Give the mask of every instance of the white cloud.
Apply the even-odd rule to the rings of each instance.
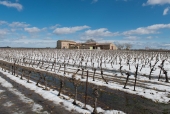
[[[152,39],[154,37],[151,36],[149,36],[145,38],[149,39]]]
[[[125,37],[125,40],[129,40],[132,41],[133,40],[134,41],[139,39],[139,37],[135,36],[129,36]]]
[[[114,33],[113,33],[107,30],[109,29],[106,28],[102,28],[94,30],[89,30],[85,31],[84,35],[87,36],[91,36],[95,37],[93,36],[98,37],[104,37],[111,36],[115,36],[119,34],[118,32]]]
[[[24,28],[30,26],[30,25],[23,22],[12,22],[12,23],[8,25],[11,27],[20,27]]]
[[[21,39],[26,39],[27,37],[28,36],[23,36],[25,35],[21,36]]]
[[[141,27],[134,30],[132,30],[126,31],[121,34],[126,35],[139,34],[137,35],[151,34],[158,33],[158,31],[157,30],[166,28],[170,28],[170,24],[154,24],[156,25],[152,25],[147,27]]]
[[[166,46],[170,46],[170,44],[163,44]]]
[[[147,2],[142,4],[144,5],[142,6],[151,5],[159,5],[170,4],[170,0],[147,0]]]
[[[167,15],[168,11],[169,11],[169,7],[167,8],[165,8],[163,12],[163,15]]]
[[[94,30],[89,30],[85,31],[85,33],[81,35],[80,39],[83,41],[85,41],[89,39],[93,39],[97,41],[101,40],[105,37],[117,36],[120,35],[119,32],[115,32],[113,33],[107,30],[109,29],[106,28],[102,28]]]
[[[52,32],[56,34],[58,35],[63,34],[69,34],[74,33],[81,30],[86,29],[91,27],[85,25],[83,26],[69,27],[57,28]]]
[[[9,1],[0,1],[0,4],[5,6],[15,8],[19,11],[20,11],[24,8],[23,7],[21,4],[17,3],[12,3]]]
[[[49,28],[45,27],[40,30],[45,31]]]
[[[48,37],[47,37],[42,40],[52,40],[52,38]]]
[[[61,25],[57,24],[48,28],[53,29],[55,29],[59,26]]]
[[[7,22],[5,21],[0,21],[0,25],[7,24]]]
[[[42,48],[47,47],[52,47],[52,48],[56,47],[56,40],[50,39],[52,40],[37,39],[24,38],[26,37],[24,36],[22,37],[21,37],[17,39],[12,39],[13,40],[11,43],[11,39],[9,39],[0,40],[0,46],[5,47],[5,46],[16,47],[33,47],[31,48],[38,47],[44,47]]]
[[[6,35],[8,32],[8,30],[4,29],[0,29],[0,35]]]
[[[31,33],[36,33],[42,31],[40,29],[36,27],[31,27],[33,28],[24,28],[25,31]]]

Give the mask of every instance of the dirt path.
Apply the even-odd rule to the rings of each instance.
[[[18,84],[6,77],[1,73],[0,74],[0,109],[0,113],[3,114],[40,114],[69,114],[69,113],[73,114],[77,114],[77,112],[70,112],[64,109],[64,107],[60,106],[58,106],[52,102],[44,99],[39,95],[19,84]]]

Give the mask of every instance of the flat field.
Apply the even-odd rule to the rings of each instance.
[[[54,105],[61,106],[66,110],[72,113],[104,113],[111,114],[115,113],[142,114],[147,114],[151,113],[158,114],[162,113],[166,114],[170,113],[170,85],[169,81],[170,71],[170,52],[166,51],[129,51],[121,50],[117,51],[109,50],[74,50],[42,49],[0,49],[0,58],[1,86],[4,81],[12,80],[17,83],[25,87],[26,89],[31,90],[38,94],[44,99],[49,100],[49,102],[53,102]]]

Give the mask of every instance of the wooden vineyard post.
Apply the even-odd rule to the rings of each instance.
[[[130,74],[127,72],[126,74],[127,76],[125,84],[123,88],[125,89],[129,89],[127,88],[126,87]]]
[[[14,62],[14,68],[13,69],[14,73],[13,73],[15,77],[15,72],[16,66]]]
[[[158,82],[161,76],[161,73],[162,69],[160,69],[159,77],[158,78]]]
[[[95,77],[96,68],[94,68],[93,79],[93,81],[95,81],[94,77]]]
[[[150,62],[149,66],[151,70],[151,68],[152,66]]]
[[[122,67],[124,66],[120,66],[120,71],[121,75],[123,75],[122,71]]]
[[[66,64],[64,64],[64,76],[66,73]]]
[[[81,78],[84,79],[83,75],[84,73],[84,68],[82,68],[82,71]]]
[[[38,72],[39,76],[40,76],[36,84],[37,87],[39,83],[42,78],[41,74],[42,73]]]
[[[59,73],[61,66],[60,64],[58,71]]]
[[[44,80],[45,90],[48,90],[47,85],[47,83],[46,76],[43,77]]]
[[[76,101],[77,99],[77,86],[76,82],[73,82],[75,89],[75,95],[73,103],[75,105],[77,105]],[[75,80],[74,79],[74,81],[75,81]]]
[[[158,66],[160,69],[159,77],[158,78],[158,82],[161,76],[161,72],[163,69],[163,67],[162,66]]]
[[[87,71],[87,75],[86,82],[85,95],[85,107],[84,105],[83,109],[87,109],[86,105],[87,103],[87,94],[88,82],[88,69]]]
[[[94,63],[92,63],[92,71],[94,68]]]
[[[102,78],[106,83],[107,84],[108,84],[107,80],[103,77],[103,71],[101,69],[101,74]]]
[[[17,73],[16,77],[18,77],[19,73],[19,67],[16,67],[16,75]]]
[[[102,70],[102,60],[100,63],[100,67]]]
[[[77,96],[77,92],[78,82],[76,82],[76,77],[75,79],[76,74],[80,71],[80,69],[76,69],[78,70],[72,75],[73,84],[75,88],[75,97],[73,103],[74,105],[78,105],[76,103]]]
[[[111,65],[113,69],[113,64],[112,66],[113,62],[111,62]]]
[[[64,83],[62,79],[60,81],[60,87],[59,92],[57,96],[60,96],[62,89],[64,85]]]
[[[12,64],[12,75],[15,73],[13,72],[14,70],[13,71],[14,67]]]
[[[31,70],[30,70],[28,75],[28,79],[27,82],[30,83],[30,80],[29,82],[31,74]]]
[[[165,75],[166,81],[164,82],[170,82],[168,80],[167,71],[163,70],[163,72]]]
[[[151,75],[154,69],[154,67],[152,67],[150,72],[149,79],[150,81],[151,79]]]
[[[140,70],[141,71],[144,66],[143,64]]]
[[[77,99],[77,89],[79,84],[80,84],[79,80],[76,80],[75,76],[72,77],[74,88],[75,86],[75,93],[74,100],[72,104],[77,105],[76,101]]]
[[[135,92],[136,90],[135,89],[137,77],[138,67],[138,63],[136,67],[135,77],[134,90]]]
[[[93,92],[94,98],[94,109],[92,113],[93,114],[97,114],[97,99],[99,96],[98,89],[96,87]]]
[[[129,71],[130,69],[131,71],[130,66],[129,60],[130,61],[128,58],[127,63],[128,67],[129,65]]]
[[[23,79],[24,71],[23,69],[21,70],[22,72],[20,79],[22,80]]]
[[[163,67],[164,65],[165,60],[162,60],[161,66]]]

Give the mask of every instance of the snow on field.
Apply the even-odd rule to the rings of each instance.
[[[67,64],[66,67],[66,71],[73,72],[69,74],[67,72],[64,76],[68,77],[72,77],[73,73],[77,70],[79,65],[79,69],[85,68],[92,73],[94,72],[92,68],[97,68],[96,73],[100,74],[103,68],[104,77],[110,76],[112,78],[118,79],[119,81],[112,81],[108,80],[108,85],[103,80],[99,79],[95,79],[95,81],[92,81],[92,78],[89,77],[89,83],[92,83],[96,85],[109,87],[109,88],[118,90],[150,99],[157,103],[163,103],[167,104],[170,103],[170,83],[165,81],[165,74],[163,71],[167,71],[167,78],[170,77],[170,60],[169,53],[159,52],[136,52],[130,51],[124,52],[120,51],[102,51],[94,50],[96,51],[82,50],[57,50],[53,51],[49,50],[27,50],[25,53],[25,51],[15,53],[11,54],[11,52],[2,58],[0,58],[2,60],[14,63],[14,59],[12,60],[11,58],[17,58],[19,65],[29,67],[36,69],[53,73],[63,76],[63,71],[64,71],[63,64]],[[45,98],[53,101],[57,104],[63,103],[65,107],[69,110],[75,110],[79,112],[83,112],[88,113],[92,112],[93,108],[88,106],[89,111],[82,109],[71,104],[73,99],[68,98],[68,100],[64,100],[56,96],[58,92],[56,91],[45,91],[40,89],[35,86],[30,85],[24,81],[19,80],[15,77],[6,73],[5,74],[9,77],[14,80],[23,85],[29,85],[27,88],[33,89],[40,94]],[[136,91],[134,91],[134,83],[136,66],[139,65],[137,77],[137,82]],[[126,81],[126,77],[125,71],[130,73],[129,81],[127,84],[127,89],[123,89],[124,85]],[[80,74],[75,77],[80,80],[85,82],[87,79],[82,79]],[[51,67],[53,63],[55,63],[56,71],[51,71]],[[99,108],[97,109],[104,113],[108,112]],[[158,81],[159,74],[162,78]],[[60,65],[62,66],[60,70],[62,70],[58,72]],[[121,71],[124,73],[120,73],[121,65],[122,67]],[[123,84],[118,82],[120,81],[124,83]],[[151,79],[149,79],[149,74],[150,76]],[[130,64],[130,69],[128,68]],[[2,70],[0,71],[5,73]],[[163,68],[162,70],[160,66]],[[131,85],[128,84],[131,83]],[[151,71],[152,68],[152,73]]]
[[[4,102],[3,106],[9,107],[13,105],[14,104],[10,101],[5,103]]]
[[[18,96],[19,100],[30,105],[32,104],[32,111],[36,113],[39,113],[48,114],[48,112],[41,112],[42,108],[43,110],[42,106],[36,103],[31,99],[27,97],[20,92],[16,89],[14,88],[12,84],[8,82],[4,79],[0,77],[0,84],[4,87],[8,89],[9,91]],[[5,106],[9,107],[13,105],[14,104],[10,101],[3,104],[3,106]]]
[[[116,82],[107,82],[110,84],[106,84],[103,80],[98,80],[92,81],[92,78],[89,78],[89,83],[92,83],[96,85],[104,86],[108,87],[112,89],[115,89],[129,93],[142,96],[143,97],[153,100],[155,102],[163,103],[167,104],[170,103],[170,83],[158,82],[158,81],[153,79],[153,80],[149,81],[152,82],[156,82],[159,84],[154,84],[150,83],[144,84],[146,83],[142,84],[147,88],[137,87],[136,86],[136,91],[132,91],[134,90],[134,86],[129,86],[127,83],[127,88],[130,88],[128,89],[123,89],[123,86],[125,85],[122,85]],[[139,75],[138,78],[140,81],[148,81],[148,79],[147,78],[143,78],[143,77]],[[81,79],[80,77],[82,76],[78,76],[80,80],[85,82],[87,80],[85,79]],[[118,75],[116,76],[120,77],[123,76],[119,73],[117,73]],[[132,74],[131,79],[134,79],[134,77]],[[107,74],[110,75],[110,73],[105,73],[107,76]],[[71,77],[71,75],[68,75],[68,77]],[[62,75],[61,73],[60,75]]]
[[[49,90],[49,91],[44,90],[41,88],[37,87],[35,82],[31,81],[31,83],[27,83],[27,81],[26,80],[22,80],[17,77],[14,76],[8,73],[1,70],[0,71],[1,72],[9,78],[16,82],[17,83],[21,84],[22,85],[31,90],[35,90],[33,91],[37,93],[40,95],[45,99],[47,99],[54,102],[57,105],[63,105],[63,107],[71,112],[73,110],[78,111],[76,112],[87,114],[92,114],[90,113],[94,110],[93,109],[90,105],[86,105],[88,110],[86,110],[82,109],[84,105],[84,104],[78,101],[77,102],[81,107],[76,106],[72,104],[73,100],[74,99],[69,98],[69,97],[62,94],[63,97],[59,97],[57,96],[58,92],[58,91]],[[8,82],[2,78],[0,76],[0,82],[4,87],[8,87],[10,91],[14,92],[17,95],[21,96],[21,100],[24,102],[30,103],[28,102],[33,102],[32,100],[24,96],[19,92],[15,89],[15,92],[13,89],[15,88],[11,88],[14,87]],[[115,110],[103,110],[102,108],[98,107],[97,110],[99,112],[101,112],[105,114],[124,114],[124,112]],[[38,104],[34,104],[32,108],[33,111],[39,111],[36,109],[41,109],[41,106]],[[63,98],[64,96],[64,100]]]
[[[137,84],[140,80],[142,82],[142,86],[144,86],[145,87],[140,87],[136,86],[136,91],[132,91],[134,90],[134,86],[129,86],[127,83],[127,88],[130,88],[128,89],[123,89],[123,85],[113,81],[111,82],[107,82],[110,84],[106,84],[103,80],[99,80],[91,81],[94,79],[90,78],[89,77],[89,81],[87,82],[92,83],[96,85],[103,86],[104,86],[108,87],[112,89],[116,89],[122,91],[132,94],[139,95],[142,97],[144,97],[150,99],[155,102],[159,103],[163,103],[167,104],[170,103],[170,83],[165,83],[165,81],[164,79],[160,79],[160,81],[159,81],[156,79],[149,80],[148,78],[141,75],[138,75],[137,78]],[[116,73],[118,78],[121,80],[123,80],[124,82],[126,81],[120,78],[126,77],[125,73],[124,76],[120,73]],[[81,76],[76,74],[77,80],[84,81],[85,83],[86,79],[81,79]],[[106,75],[114,75],[113,73],[105,72],[103,73]],[[134,75],[131,75],[129,78],[129,80],[135,79]],[[130,72],[134,72],[135,70],[135,66],[134,68],[132,67],[130,71]],[[68,77],[72,77],[72,74],[67,74],[64,76]],[[57,74],[62,76],[63,74],[63,72],[59,72],[55,74]],[[73,67],[67,67],[67,71],[72,71],[72,70],[68,69]],[[43,69],[35,68],[41,70]],[[158,76],[158,74],[154,75],[157,76]],[[60,69],[63,70],[63,68]],[[127,68],[126,71],[128,71]],[[50,72],[52,71],[47,71]],[[147,70],[149,70],[148,68]],[[167,69],[167,66],[166,67]],[[155,83],[157,84],[154,84]]]

